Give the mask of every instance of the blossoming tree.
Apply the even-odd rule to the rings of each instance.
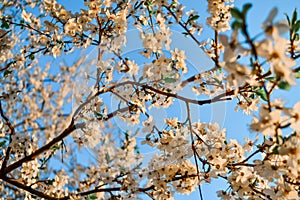
[[[273,97],[277,90],[287,90],[296,83],[300,75],[297,63],[300,56],[299,48],[299,34],[300,22],[297,17],[297,10],[283,17],[283,21],[273,22],[278,10],[272,9],[266,20],[262,22],[262,34],[254,36],[248,31],[247,14],[252,4],[246,4],[240,9],[234,8],[234,0],[207,0],[209,16],[206,21],[213,34],[208,39],[201,35],[202,28],[197,11],[187,9],[178,0],[85,0],[76,12],[53,0],[36,0],[16,1],[4,0],[0,6],[0,77],[1,86],[0,103],[0,199],[135,199],[139,198],[162,199],[173,199],[175,193],[189,194],[198,189],[199,199],[203,198],[201,184],[209,183],[214,179],[222,179],[228,183],[229,187],[216,192],[221,199],[298,199],[300,190],[300,101],[289,108],[284,102]],[[227,138],[225,129],[221,129],[219,124],[191,119],[191,104],[200,107],[227,101],[237,102],[237,110],[253,117],[249,129],[257,134],[256,141],[246,138],[244,142]],[[201,49],[206,52],[214,64],[214,68],[190,75],[185,52],[179,48],[170,48],[172,31],[172,26],[176,26]],[[146,62],[140,65],[134,56],[126,57],[122,51],[127,42],[126,35],[129,29],[138,30],[143,46],[138,53]],[[178,101],[185,105],[185,120],[178,117],[165,118],[163,128],[157,125],[157,117],[151,115],[150,110],[154,108],[167,109]],[[98,51],[94,59],[87,63],[81,50],[93,47]],[[146,162],[140,148],[155,149],[156,153]],[[128,131],[119,130],[112,119],[119,119],[128,124]],[[139,134],[144,137],[143,146],[135,141],[138,129],[134,130],[135,125],[142,129]],[[193,98],[179,94],[186,88],[191,88],[197,97]],[[80,151],[85,148],[92,148],[93,156],[87,161],[82,161],[87,155]],[[86,82],[93,80],[83,89],[74,81],[82,76]],[[67,56],[82,55],[70,65],[64,59],[75,58]],[[112,106],[107,101],[107,97],[114,98],[118,105]],[[88,66],[95,65],[95,73],[90,73]],[[58,62],[50,63],[48,58],[54,58]],[[189,78],[184,78],[184,74],[189,74]]]

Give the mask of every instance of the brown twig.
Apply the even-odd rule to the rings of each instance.
[[[0,100],[0,114],[3,119],[4,119],[6,124],[9,128],[11,132],[10,135],[10,143],[11,141],[11,136],[15,134],[15,130],[13,126],[8,118],[4,113],[2,106],[2,102]],[[11,149],[10,145],[7,149],[6,154],[2,163],[1,169],[0,172],[1,175],[4,175],[4,171],[7,165],[9,158]]]
[[[199,184],[198,182],[199,195],[201,200],[203,200],[202,192],[200,184],[200,174],[199,169],[198,162],[196,154],[195,144],[193,134],[192,124],[191,119],[190,108],[189,103],[186,103],[186,106],[188,118],[190,134],[192,143],[192,148],[194,156],[198,178]]]

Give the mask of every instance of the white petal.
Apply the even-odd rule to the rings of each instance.
[[[269,14],[266,20],[264,21],[262,26],[265,27],[266,27],[271,24],[278,12],[278,9],[275,7],[274,7]]]

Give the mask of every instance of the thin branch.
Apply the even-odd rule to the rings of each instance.
[[[44,50],[47,50],[48,48],[49,47],[44,47],[39,49],[38,49],[35,51],[31,52],[27,55],[23,58],[27,58],[31,56]],[[9,62],[6,66],[0,69],[0,73],[1,72],[8,69],[11,65],[15,64],[17,62],[14,60],[10,62]]]
[[[10,135],[10,143],[11,141],[11,136],[15,134],[15,130],[13,126],[7,116],[6,117],[2,108],[2,103],[0,100],[0,114],[3,119],[4,119],[6,124],[9,128],[11,132]],[[10,145],[7,149],[6,154],[2,163],[1,171],[0,169],[1,175],[5,174],[4,173],[4,171],[7,165],[7,163],[9,159],[11,149]]]
[[[199,47],[203,50],[201,42],[199,42],[197,38],[192,34],[191,33],[187,27],[180,21],[178,21],[178,23],[189,35],[196,43]],[[169,8],[171,7],[165,6],[164,6],[174,18],[176,21],[177,19],[177,18],[173,11]],[[212,59],[214,60],[213,57]]]
[[[254,191],[254,192],[259,194],[265,197],[269,200],[273,200],[271,198],[262,192],[258,190],[252,186],[249,187]]]
[[[214,67],[208,70],[192,76],[183,81],[180,86],[183,87],[187,85],[189,83],[199,79],[199,77],[201,74],[205,74],[208,73],[213,72],[219,69],[219,67],[217,66]]]
[[[219,38],[218,35],[219,37],[218,32],[216,29],[214,33],[215,33],[215,38],[214,45],[215,45],[214,49],[215,57],[214,62],[215,60],[215,66],[219,66],[219,57],[218,46],[218,42]]]
[[[10,31],[6,31],[2,36],[1,34],[0,39],[4,38],[7,34],[11,32],[11,30],[8,30]]]
[[[190,109],[189,103],[186,103],[187,111],[189,126],[190,134],[192,142],[192,148],[194,156],[198,178],[199,184],[198,182],[199,195],[201,200],[203,200],[202,192],[200,184],[200,175],[198,163],[196,153],[195,144],[193,134],[191,118]]]
[[[254,156],[259,153],[264,151],[265,147],[267,147],[267,145],[265,144],[251,154],[246,158],[242,161],[237,163],[231,164],[231,166],[243,165],[247,164],[247,167],[248,166],[252,166],[252,164],[249,164],[245,163],[248,161]]]

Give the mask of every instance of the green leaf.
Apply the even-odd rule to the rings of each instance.
[[[278,84],[278,86],[279,88],[285,90],[290,90],[291,86],[288,82],[282,81]]]
[[[147,6],[151,5],[151,1],[146,1],[145,0],[144,5]]]
[[[295,70],[294,68],[294,72],[300,72],[300,66],[298,66]]]
[[[267,80],[272,81],[276,81],[277,78],[272,76],[270,77],[266,77]]]
[[[34,60],[35,57],[34,54],[30,54],[29,57],[29,59]]]
[[[175,83],[177,80],[175,78],[165,77],[163,80],[167,83]]]
[[[97,198],[98,197],[94,194],[89,194],[87,197],[88,200],[96,200]]]
[[[222,81],[218,80],[217,78],[213,78],[213,79],[217,84],[222,85]]]
[[[252,99],[256,98],[255,97],[255,94],[251,94],[249,97]]]
[[[95,111],[94,112],[95,117],[99,117],[102,118],[104,116],[102,114]]]
[[[291,20],[292,23],[290,24],[294,25],[296,23],[297,19],[297,9],[295,9],[292,16],[292,22]]]
[[[129,139],[129,133],[127,131],[125,132],[124,133],[126,141],[129,141],[130,137]]]
[[[260,96],[261,99],[265,101],[268,101],[267,95],[264,89],[259,89],[261,90],[257,90],[256,93],[259,97]]]
[[[106,152],[105,158],[107,163],[110,163],[111,161],[110,155],[107,153]]]
[[[230,11],[233,18],[234,18],[238,21],[242,22],[244,18],[244,16],[238,9],[234,8],[233,7]]]
[[[99,112],[94,111],[94,115],[97,117],[101,115],[98,113]]]
[[[4,20],[2,20],[1,28],[8,29],[9,29],[9,24]]]
[[[248,11],[252,6],[252,4],[250,3],[248,3],[244,5],[242,11],[243,16],[247,16],[246,15]]]
[[[298,20],[293,26],[293,30],[294,32],[298,32],[300,28],[300,20]]]
[[[189,24],[194,22],[195,21],[199,18],[199,15],[191,15],[188,20],[187,23],[189,23]]]
[[[47,169],[47,167],[45,166],[41,166],[43,167],[38,167],[38,169],[43,170]]]
[[[149,10],[150,14],[156,14],[157,12],[157,10],[150,10],[150,12]]]
[[[51,149],[51,150],[55,150],[53,151],[60,149],[60,145],[56,144],[52,146]]]
[[[53,179],[49,179],[48,181],[47,179],[45,183],[48,185],[54,185],[52,184],[56,181]]]
[[[234,21],[231,25],[232,29],[235,29],[233,30],[237,29],[241,29],[242,27],[242,23],[238,21]]]
[[[285,15],[287,19],[288,24],[290,27],[291,24],[289,16],[285,13]]]
[[[5,78],[6,76],[12,73],[12,70],[5,70],[3,75],[4,75]]]
[[[300,40],[299,39],[299,34],[297,33],[295,34],[293,39],[296,41]]]
[[[273,154],[279,154],[279,151],[278,150],[279,146],[275,146],[273,150]]]
[[[4,140],[0,142],[0,147],[4,146],[6,142],[6,140]]]
[[[125,173],[126,172],[126,168],[123,166],[122,165],[119,169],[119,170],[121,173]]]
[[[295,78],[299,79],[300,77],[300,71],[299,71],[294,74],[295,76]]]

